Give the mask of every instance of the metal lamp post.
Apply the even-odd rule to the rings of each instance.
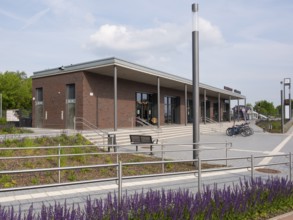
[[[280,90],[281,94],[281,133],[284,133],[284,100],[283,95],[284,97],[283,92],[284,94],[283,90],[284,91],[282,87],[283,81],[280,82],[281,86],[281,92]]]
[[[193,23],[192,38],[192,70],[193,76],[192,74],[193,84],[193,136],[193,159],[198,159],[199,157],[199,153],[198,151],[199,145],[195,143],[197,143],[200,141],[199,120],[199,41],[198,20],[198,14],[197,16],[198,8],[198,4],[192,4]]]

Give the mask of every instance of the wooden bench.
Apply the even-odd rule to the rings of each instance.
[[[157,139],[153,139],[152,136],[146,135],[130,135],[130,140],[131,144],[135,144],[136,146],[136,151],[138,151],[138,145],[141,144],[151,144],[150,146],[150,151],[151,153],[150,152],[151,156],[153,154],[152,152],[153,146],[152,144],[157,144],[158,142],[158,140]]]

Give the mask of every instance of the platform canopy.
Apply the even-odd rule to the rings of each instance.
[[[56,68],[40,71],[34,72],[33,78],[37,78],[50,76],[69,73],[74,72],[82,71],[90,73],[104,75],[109,76],[113,76],[113,72],[114,66],[116,66],[118,75],[118,79],[122,79],[134,81],[148,84],[153,85],[157,85],[157,78],[160,77],[160,86],[163,87],[175,89],[181,91],[185,91],[185,85],[187,85],[187,91],[192,93],[192,80],[150,68],[113,57],[109,58],[76,64],[65,66],[61,66]],[[222,99],[232,99],[230,100],[246,99],[245,96],[235,92],[210,86],[206,84],[200,83],[199,88],[202,95],[205,89],[207,96],[214,97],[218,97],[218,94],[220,94]]]

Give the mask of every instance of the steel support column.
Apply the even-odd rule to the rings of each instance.
[[[160,115],[161,117],[160,110],[160,102],[161,104],[160,99],[160,79],[161,78],[157,77],[157,112],[158,110],[157,117],[157,127],[160,128],[160,123],[161,119]]]
[[[284,99],[283,95],[284,97],[283,93],[283,89],[281,89],[281,132],[284,133],[284,112],[285,114],[284,107]]]
[[[206,103],[207,99],[206,94],[206,89],[204,89],[204,124],[206,124],[207,111],[207,107]]]
[[[221,120],[221,106],[220,97],[220,93],[218,93],[218,121],[220,124]]]
[[[192,4],[192,11],[194,16],[195,16],[193,20],[194,24],[193,30],[192,33],[192,70],[193,74],[192,78],[193,82],[193,144],[194,142],[193,149],[193,159],[195,159],[199,158],[199,153],[198,151],[199,145],[194,143],[199,143],[200,140],[199,113],[200,108],[199,103],[199,33],[197,23],[198,19],[197,16],[198,8],[198,4]]]
[[[187,85],[185,84],[184,88],[185,86],[185,127],[187,125],[188,121],[188,105],[187,107],[188,103],[187,89]]]
[[[114,131],[117,131],[117,68],[118,67],[114,66]]]
[[[237,100],[237,119],[239,122],[239,97]]]
[[[289,102],[289,120],[293,119],[292,118],[292,107],[291,92],[291,80],[290,78],[289,91],[289,98],[288,96]]]
[[[229,122],[231,122],[231,110],[232,112],[231,105],[231,96],[229,96],[229,114],[228,112],[229,118]]]

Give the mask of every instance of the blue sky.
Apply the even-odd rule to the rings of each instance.
[[[195,1],[183,0],[168,1],[164,0],[125,0],[121,1],[71,0],[0,0],[0,72],[11,71],[24,71],[30,76],[33,72],[50,68],[111,57],[116,57],[149,67],[191,79],[192,75],[191,42],[192,17],[191,10],[191,5]],[[227,86],[241,91],[247,98],[247,102],[252,104],[260,100],[268,100],[276,105],[280,104],[280,81],[289,76],[293,81],[293,0],[199,0],[199,23],[200,45],[200,82],[220,88]]]

